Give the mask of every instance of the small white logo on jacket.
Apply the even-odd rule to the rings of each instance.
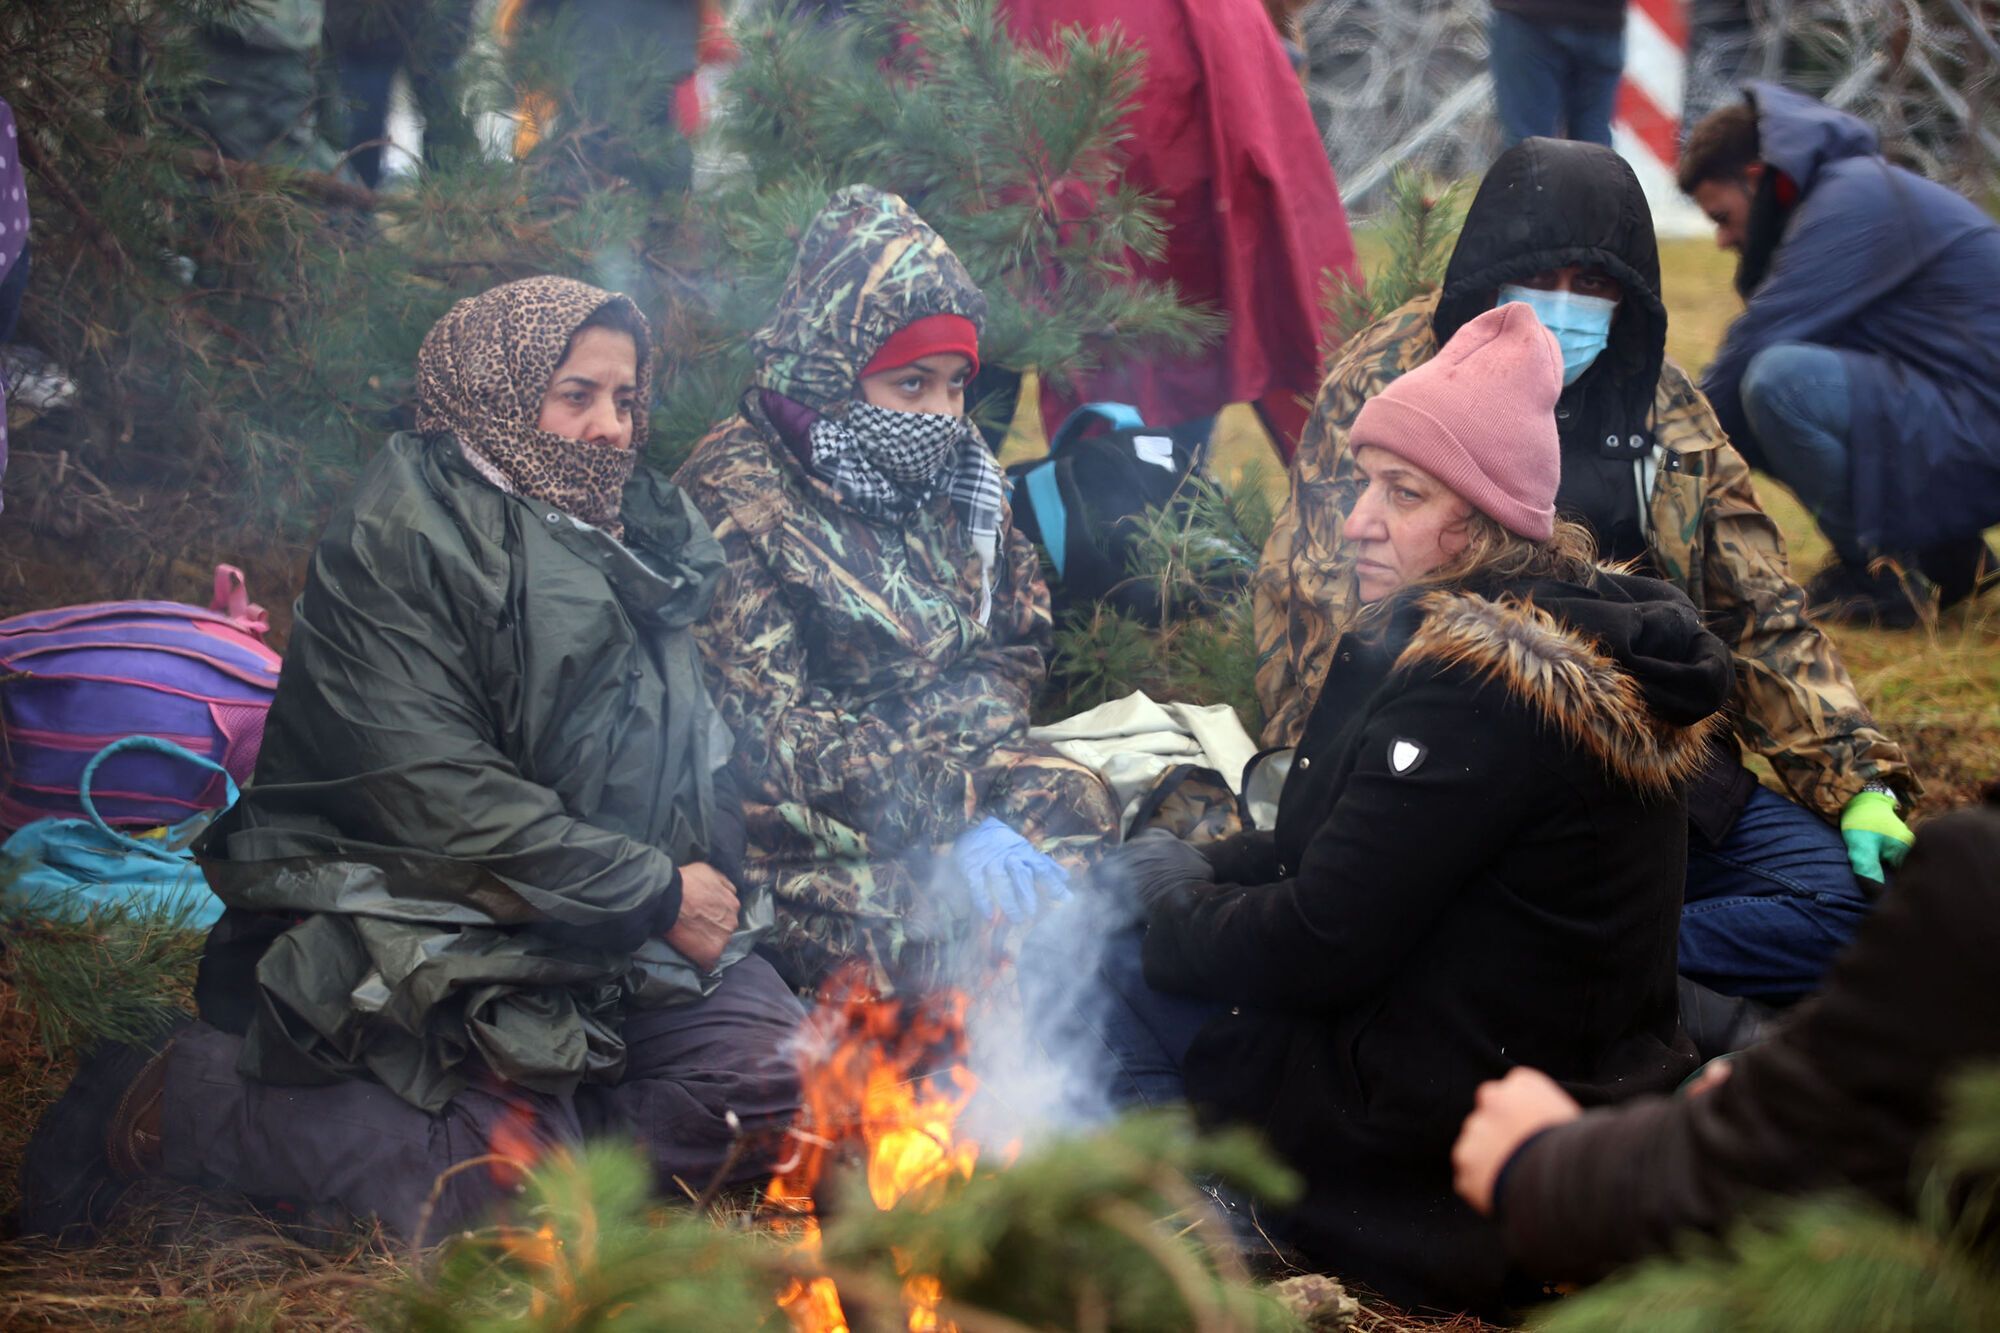
[[[1418,742],[1403,738],[1394,738],[1389,749],[1389,764],[1393,773],[1400,776],[1409,774],[1422,764],[1428,753],[1427,748]]]

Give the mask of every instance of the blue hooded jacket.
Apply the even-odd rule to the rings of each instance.
[[[1725,429],[1739,442],[1752,437],[1740,400],[1741,383],[1752,357],[1773,344],[1800,341],[1839,349],[1851,384],[1852,482],[1860,539],[1875,550],[1904,551],[1975,534],[2000,520],[2000,225],[1961,195],[1883,160],[1875,131],[1859,119],[1777,85],[1755,82],[1745,94],[1757,116],[1761,159],[1795,183],[1799,192],[1769,267],[1729,332],[1701,384]]]

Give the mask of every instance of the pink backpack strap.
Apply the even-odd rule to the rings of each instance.
[[[213,596],[208,609],[226,616],[237,628],[260,638],[269,630],[268,616],[264,608],[249,601],[245,575],[240,568],[225,563],[215,566]]]
[[[268,714],[268,703],[239,703],[212,701],[209,705],[210,714],[224,741],[219,763],[230,775],[247,782],[253,774],[261,751]],[[212,798],[213,792],[207,792],[204,798]]]

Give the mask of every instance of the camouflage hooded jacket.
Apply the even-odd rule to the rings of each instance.
[[[935,938],[949,923],[931,891],[933,852],[990,813],[1058,857],[1087,855],[1117,824],[1110,800],[1097,776],[1026,739],[1031,696],[1044,677],[1053,622],[1035,551],[1005,511],[988,624],[979,624],[981,588],[967,529],[943,494],[899,525],[865,517],[801,464],[806,429],[816,416],[842,413],[854,398],[861,369],[892,334],[914,320],[946,312],[982,321],[985,298],[945,243],[899,198],[859,185],[837,193],[807,231],[775,316],[754,338],[758,370],[741,412],[700,442],[676,478],[712,525],[727,560],[710,615],[697,631],[725,718],[738,739],[734,765],[744,792],[748,842],[744,879],[774,892],[780,916],[775,944],[792,982],[809,985],[843,957],[866,957],[879,983],[891,983],[909,940]]]
[[[1757,501],[1747,465],[1727,441],[1708,403],[1678,367],[1663,362],[1651,408],[1651,487],[1643,519],[1653,571],[1685,592],[1734,655],[1737,681],[1729,712],[1740,742],[1767,759],[1798,801],[1832,819],[1866,781],[1883,781],[1909,794],[1921,790],[1901,749],[1874,725],[1831,641],[1806,617],[1804,592],[1790,574],[1782,536]],[[1355,603],[1351,559],[1342,550],[1341,527],[1355,497],[1348,431],[1362,404],[1397,377],[1434,356],[1438,345],[1432,321],[1438,296],[1408,302],[1350,340],[1322,386],[1291,470],[1291,491],[1253,579],[1258,694],[1268,717],[1265,745],[1294,744],[1325,673],[1333,646]]]

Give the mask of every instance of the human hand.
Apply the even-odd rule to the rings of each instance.
[[[1093,870],[1107,885],[1130,891],[1141,910],[1149,910],[1179,892],[1214,880],[1214,872],[1207,859],[1193,846],[1163,829],[1149,829],[1104,855]]]
[[[1854,875],[1880,883],[1886,880],[1885,867],[1893,868],[1902,862],[1914,841],[1914,835],[1897,813],[1896,799],[1880,791],[1862,791],[1854,796],[1843,809],[1840,827]]]
[[[1519,1065],[1499,1080],[1483,1083],[1476,1092],[1475,1107],[1462,1126],[1452,1151],[1455,1187],[1460,1196],[1483,1215],[1493,1213],[1495,1183],[1511,1156],[1533,1135],[1545,1129],[1577,1119],[1583,1113],[1580,1105],[1545,1073]]]
[[[665,940],[704,972],[714,969],[739,922],[740,904],[734,887],[726,876],[707,863],[690,863],[679,866],[682,893],[681,908],[675,924],[665,935]]]
[[[1036,850],[1027,840],[997,818],[989,817],[960,836],[951,848],[950,859],[975,914],[991,918],[997,909],[1017,923],[1034,917],[1042,902],[1066,901],[1071,895],[1067,872],[1054,860]]]
[[[1690,1098],[1706,1094],[1721,1086],[1731,1075],[1734,1065],[1734,1053],[1716,1057],[1705,1063],[1680,1090],[1681,1095]]]

